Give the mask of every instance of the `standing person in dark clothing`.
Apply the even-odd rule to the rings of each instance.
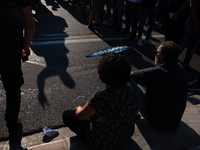
[[[89,21],[88,28],[89,29],[93,31],[95,27],[97,29],[98,29],[102,28],[98,25],[98,21],[100,13],[104,5],[106,0],[91,0],[91,9],[89,17]],[[94,25],[93,23],[94,20]]]
[[[189,8],[189,0],[171,0],[169,1],[168,12],[168,17],[166,21],[164,22],[166,23],[165,28],[165,41],[172,41],[176,43],[177,45],[180,42],[184,32],[184,27],[186,19],[188,18],[189,12],[187,8]]]
[[[188,85],[185,73],[183,68],[181,64],[177,62],[179,53],[178,45],[171,41],[168,41],[161,44],[155,52],[155,62],[157,66],[136,71],[132,72],[133,85],[136,95],[138,102],[139,107],[139,111],[149,124],[155,127],[162,129],[173,129],[178,127],[186,106],[186,102],[188,91]],[[146,94],[144,91],[139,85],[145,86],[146,90]]]
[[[34,31],[34,27],[32,15],[31,10],[32,10],[31,6],[31,2],[28,0],[15,0],[17,1],[9,0],[2,0],[0,3],[0,16],[1,20],[0,27],[0,73],[4,88],[6,92],[6,111],[5,118],[7,125],[9,133],[10,143],[15,142],[19,138],[22,126],[20,122],[18,121],[18,117],[20,109],[20,101],[21,95],[20,88],[24,82],[21,69],[21,54],[23,49],[28,57],[30,55],[30,51],[29,46],[33,37]],[[23,24],[24,26],[24,33],[23,32]],[[16,150],[18,148],[12,148]]]
[[[154,46],[154,44],[150,39],[153,28],[155,23],[156,11],[156,4],[157,0],[142,0],[140,10],[139,9],[140,15],[138,31],[138,44],[139,46],[143,46],[143,42],[142,38],[143,28],[148,18],[148,26],[146,34],[146,38],[144,42],[149,45]]]
[[[129,38],[129,40],[134,40],[136,36],[138,21],[139,15],[139,11],[141,0],[127,0],[126,2],[125,17],[126,17],[125,24],[125,29],[124,33],[129,33],[130,27],[132,28],[131,35]]]
[[[197,48],[197,47],[200,43],[200,1],[198,0],[190,0],[190,15],[185,24],[185,26],[183,38],[181,42],[179,44],[180,50],[180,54],[186,47],[187,49],[187,50],[185,58],[183,62],[184,64],[185,69],[187,70],[189,69],[189,65],[192,58],[193,54]]]
[[[113,25],[111,26],[116,27],[116,32],[117,34],[121,33],[122,25],[122,18],[124,14],[124,0],[114,0],[113,3]]]
[[[39,8],[40,6],[39,7],[40,3],[40,0],[30,0],[32,1],[32,5],[35,11],[35,18],[38,19],[40,18]]]

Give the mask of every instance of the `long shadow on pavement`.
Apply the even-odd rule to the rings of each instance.
[[[75,137],[70,137],[70,150],[79,150],[77,149],[85,150],[89,150],[89,149],[85,143],[77,136],[73,136]],[[134,150],[132,149],[137,150],[142,150],[136,142],[132,139],[130,139],[130,141],[121,149],[124,150]]]
[[[183,122],[181,122],[179,128],[178,128],[174,130],[165,130],[167,131],[157,129],[150,126],[146,121],[142,119],[142,120],[136,122],[138,128],[147,142],[150,148],[154,150],[177,150],[187,149],[194,145],[199,144],[200,138],[200,136],[191,128],[186,124]]]
[[[33,51],[36,55],[44,58],[46,65],[46,66],[39,74],[37,78],[37,83],[39,91],[38,98],[39,101],[42,107],[45,107],[45,104],[48,105],[48,101],[45,94],[45,80],[50,77],[55,76],[59,76],[64,85],[69,88],[73,88],[75,85],[75,83],[71,76],[67,73],[68,63],[68,59],[67,54],[69,51],[66,47],[65,48],[64,37],[58,37],[62,39],[63,39],[63,43],[56,44],[57,40],[53,40],[54,44],[51,46],[46,46],[45,41],[41,41],[42,39],[43,38],[50,38],[48,37],[39,37],[40,35],[37,35],[37,31],[35,37],[35,39],[40,38],[40,41],[39,40],[40,45],[34,45],[34,40],[31,47]],[[49,27],[50,29],[55,28],[55,29],[61,27],[67,27],[67,24],[64,19],[58,16],[54,16],[51,11],[50,11],[43,5],[41,5],[42,12],[44,16],[41,19],[39,23],[36,23],[36,32],[38,28],[40,34],[41,34],[41,32],[46,32],[46,31]],[[66,38],[67,34],[61,30],[59,30],[60,34],[64,34]],[[42,22],[49,22],[49,26],[48,27],[44,26],[46,24]],[[41,31],[39,29],[43,30]],[[44,33],[43,36],[45,35]]]

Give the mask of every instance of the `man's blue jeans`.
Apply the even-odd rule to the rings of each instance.
[[[192,22],[188,21],[186,21],[184,32],[184,35],[182,41],[179,43],[180,53],[186,48],[187,48],[187,50],[185,58],[183,63],[187,65],[189,65],[191,59],[198,45],[199,43],[200,45],[200,33],[195,32],[194,29],[194,24]]]
[[[139,23],[138,32],[138,37],[141,38],[142,36],[143,28],[148,18],[148,26],[146,36],[146,40],[149,40],[155,23],[156,9],[156,7],[140,7],[140,11],[139,9],[140,15]]]
[[[137,99],[139,112],[140,112],[142,116],[146,119],[147,117],[146,113],[145,115],[146,100],[146,94],[143,88],[139,85],[134,82],[131,82],[131,84],[133,88],[135,95]]]

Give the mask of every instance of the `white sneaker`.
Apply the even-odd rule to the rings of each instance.
[[[151,40],[145,40],[145,42],[144,40],[145,44],[152,46],[156,46],[155,45]]]
[[[139,46],[143,46],[143,41],[140,37],[138,40],[138,44]]]
[[[106,21],[105,19],[103,22],[103,25],[107,25],[108,23],[107,19]]]

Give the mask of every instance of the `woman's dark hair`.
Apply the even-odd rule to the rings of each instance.
[[[118,53],[109,53],[107,54],[101,58],[97,70],[98,68],[98,72],[100,80],[104,83],[110,86],[111,87],[116,87],[124,84],[130,80],[131,65],[129,61],[123,56]]]
[[[179,48],[177,44],[171,41],[166,41],[162,43],[161,46],[161,52],[166,63],[172,63],[177,62],[179,54]]]

